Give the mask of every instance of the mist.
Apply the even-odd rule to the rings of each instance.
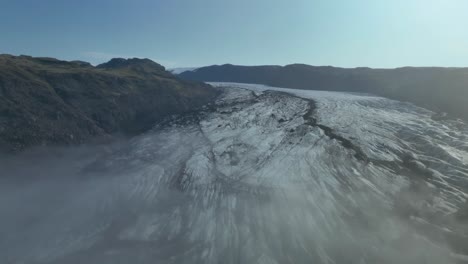
[[[41,148],[13,156],[1,157],[0,218],[0,259],[2,263],[305,263],[455,263],[466,260],[466,223],[458,216],[466,203],[466,164],[454,157],[451,163],[444,162],[426,146],[422,149],[415,145],[400,152],[404,137],[394,142],[383,131],[396,128],[373,126],[391,120],[367,119],[366,128],[380,136],[358,138],[358,133],[346,145],[347,131],[338,129],[342,120],[320,119],[333,104],[330,98],[336,98],[333,114],[344,114],[338,106],[347,104],[346,109],[358,108],[375,116],[380,108],[393,109],[382,114],[390,118],[396,114],[407,129],[419,129],[418,125],[410,124],[414,117],[430,122],[434,138],[442,134],[444,127],[430,120],[430,111],[382,98],[343,94],[330,97],[325,94],[313,94],[317,109],[311,109],[310,95],[297,96],[250,87],[254,90],[231,88],[217,101],[216,110],[176,117],[135,138],[105,145],[62,148]],[[459,176],[456,184],[444,178],[451,174]],[[387,141],[387,149],[377,148],[380,139]],[[317,120],[318,125],[307,119],[311,113]],[[356,154],[360,148],[367,160]],[[328,133],[327,125],[335,127]]]

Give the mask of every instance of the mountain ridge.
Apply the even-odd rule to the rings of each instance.
[[[148,59],[113,59],[106,63],[96,66],[81,61],[64,61],[52,58],[7,55],[3,54],[0,58],[0,149],[8,151],[18,151],[32,146],[45,145],[63,145],[84,143],[95,137],[104,137],[114,134],[134,135],[146,131],[159,120],[169,115],[192,111],[209,102],[217,95],[217,91],[207,84],[182,80],[166,71],[164,67]]]
[[[242,66],[226,64],[198,68],[197,71],[185,72],[177,75],[184,79],[211,82],[232,82],[261,84],[279,87],[312,90],[359,92],[371,93],[393,99],[405,101],[439,112],[446,112],[452,116],[468,120],[468,68],[420,67],[404,67],[392,69],[375,69],[363,67],[355,68],[341,68],[329,66],[315,66],[303,64],[292,64],[284,66]]]

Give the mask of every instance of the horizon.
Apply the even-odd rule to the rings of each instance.
[[[15,55],[23,54],[38,57],[51,57],[63,60],[81,60],[96,65],[114,58],[148,58],[170,69],[228,64],[249,66],[302,64],[346,68],[366,67],[388,69],[406,67],[468,67],[468,33],[460,21],[466,21],[465,15],[468,11],[468,2],[461,0],[438,1],[400,0],[390,2],[366,0],[349,2],[337,1],[314,1],[298,0],[286,3],[279,0],[239,1],[228,0],[224,1],[204,0],[196,3],[186,0],[178,0],[169,2],[145,0],[134,2],[124,0],[95,2],[88,0],[77,2],[49,0],[38,2],[30,0],[7,1],[0,17],[0,33],[8,37],[0,43],[0,52]]]
[[[292,65],[303,65],[315,67],[329,67],[345,69],[357,69],[362,68],[392,70],[392,69],[413,68],[434,68],[457,69],[464,69],[468,68],[468,66],[464,67],[440,66],[411,66],[411,65],[395,67],[390,68],[361,66],[353,67],[343,67],[331,65],[316,65],[304,63],[294,63],[282,65],[278,64],[265,64],[261,65],[257,64],[251,65],[244,65],[228,63],[207,65],[202,66],[198,66],[167,67],[159,62],[150,58],[144,57],[114,57],[96,64],[84,60],[74,59],[69,60],[55,57],[45,56],[34,56],[26,54],[16,54],[0,53],[0,56],[4,55],[20,57],[23,56],[35,58],[44,58],[55,59],[66,62],[79,61],[90,63],[94,67],[95,67],[108,62],[113,59],[148,59],[165,67],[166,70],[172,70],[185,69],[189,70],[215,66],[225,66],[227,65],[245,67],[252,67],[273,66],[284,67]]]

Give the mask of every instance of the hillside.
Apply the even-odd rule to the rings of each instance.
[[[312,90],[343,91],[372,93],[394,99],[411,102],[438,112],[446,112],[454,116],[468,120],[468,68],[424,68],[410,67],[391,69],[355,68],[351,69],[331,67],[318,67],[301,64],[296,64],[284,66],[239,66],[227,64],[226,65],[205,67],[192,71],[183,72],[179,76],[184,79],[201,81],[253,83],[281,87]]]
[[[0,150],[17,151],[31,146],[52,144],[57,145],[82,143],[97,137],[105,137],[112,134],[134,135],[150,128],[159,120],[165,116],[194,110],[213,99],[217,93],[215,89],[208,85],[196,82],[183,81],[166,71],[164,67],[148,59],[115,59],[95,67],[88,63],[79,61],[66,62],[51,58],[38,58],[23,56],[0,55]]]

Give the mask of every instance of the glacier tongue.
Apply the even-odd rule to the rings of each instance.
[[[154,130],[91,159],[65,153],[74,159],[68,162],[70,169],[58,170],[59,177],[37,183],[8,184],[0,188],[0,209],[9,214],[0,220],[1,245],[0,259],[16,263],[455,263],[466,258],[468,239],[468,203],[467,126],[460,121],[433,121],[429,111],[404,103],[367,95],[295,90],[243,84],[213,83],[224,90],[223,95],[206,111],[172,119],[157,126]],[[44,209],[32,210],[27,204]],[[49,167],[47,173],[58,174]]]

